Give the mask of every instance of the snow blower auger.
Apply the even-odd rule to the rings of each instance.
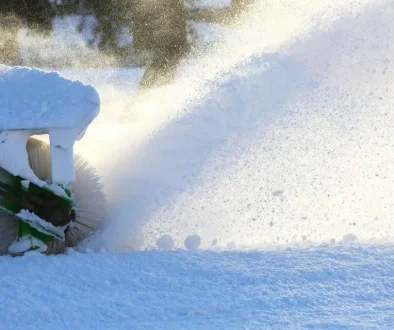
[[[48,254],[64,252],[67,247],[73,247],[101,227],[106,214],[106,204],[99,178],[92,167],[79,156],[74,157],[73,148],[75,141],[81,139],[88,126],[99,113],[99,96],[93,87],[61,77],[59,74],[23,67],[10,68],[0,65],[0,254],[22,255],[30,250]],[[49,134],[50,145],[32,137],[31,135]]]

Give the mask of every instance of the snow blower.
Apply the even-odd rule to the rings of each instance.
[[[94,88],[76,81],[67,80],[56,73],[50,73],[34,69],[21,67],[11,68],[0,65],[0,254],[22,255],[30,250],[50,254],[62,253],[69,247],[73,247],[100,228],[106,215],[106,204],[99,178],[92,167],[79,156],[74,156],[73,149],[75,141],[82,138],[88,126],[99,113],[99,96]],[[48,133],[50,144],[31,137]]]

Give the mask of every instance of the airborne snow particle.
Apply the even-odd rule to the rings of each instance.
[[[212,246],[216,246],[218,241],[217,239],[214,239],[211,244]]]
[[[186,248],[190,250],[197,250],[199,247],[201,243],[201,239],[199,235],[195,234],[193,234],[188,236],[187,236],[184,243]]]
[[[343,237],[343,242],[345,243],[349,243],[354,242],[358,240],[358,238],[355,234],[349,233],[350,234],[345,234]]]
[[[162,235],[156,242],[156,246],[160,249],[165,250],[172,250],[174,247],[174,241],[171,235],[167,234],[164,234],[166,235]]]
[[[281,196],[283,195],[284,191],[285,190],[277,190],[273,192],[272,191],[272,195],[276,197]]]
[[[236,249],[236,246],[235,242],[229,242],[227,245],[227,249],[234,250],[232,249]]]

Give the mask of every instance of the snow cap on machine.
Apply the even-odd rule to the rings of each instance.
[[[51,147],[52,183],[67,186],[74,181],[73,148],[75,141],[82,138],[88,126],[99,113],[100,101],[98,93],[92,86],[67,79],[55,72],[50,72],[24,67],[17,67],[11,68],[0,64],[0,166],[14,175],[18,175],[41,186],[46,184],[38,179],[29,166],[26,148],[27,139],[33,134],[49,134]]]

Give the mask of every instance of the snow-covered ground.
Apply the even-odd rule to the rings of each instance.
[[[0,307],[0,329],[177,329],[392,329],[394,325],[393,301],[394,287],[393,275],[394,251],[393,247],[363,246],[282,251],[250,252],[227,252],[217,253],[208,251],[192,253],[182,251],[172,252],[149,251],[112,254],[75,254],[67,256],[47,257],[2,258],[0,264],[0,293],[2,300]]]
[[[5,298],[0,310],[0,329],[43,328],[122,329],[392,329],[394,325],[394,274],[392,217],[394,182],[394,111],[394,36],[392,29],[394,2],[390,0],[352,0],[288,1],[265,0],[257,4],[245,24],[227,35],[205,55],[184,64],[174,85],[153,91],[146,96],[134,97],[134,88],[142,72],[131,70],[62,71],[64,75],[91,83],[100,91],[104,109],[77,147],[99,170],[106,185],[111,211],[108,227],[88,244],[89,251],[105,249],[107,253],[72,254],[54,257],[27,256],[22,258],[0,257],[0,295]]]

